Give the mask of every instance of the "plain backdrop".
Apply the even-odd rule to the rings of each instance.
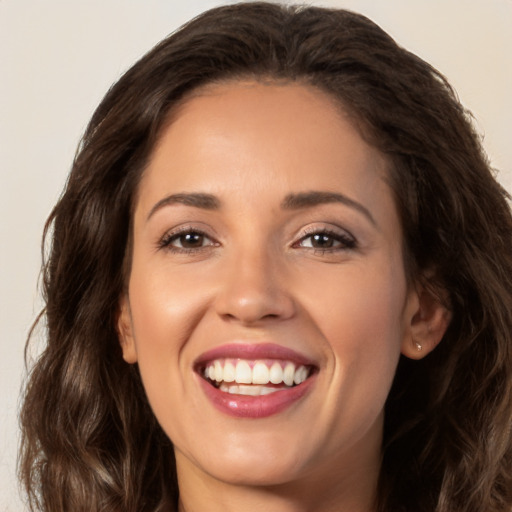
[[[62,189],[79,139],[91,114],[112,82],[153,45],[188,19],[206,9],[224,3],[210,0],[0,0],[0,374],[0,512],[16,512],[26,510],[18,493],[15,471],[18,436],[17,413],[19,406],[19,392],[25,373],[23,358],[24,345],[29,327],[41,306],[37,286],[40,262],[40,240],[44,222]],[[398,42],[431,63],[447,76],[457,91],[464,105],[472,111],[493,166],[501,170],[499,180],[512,191],[512,61],[512,0],[325,0],[307,2],[316,5],[343,7],[364,13],[393,35]],[[35,339],[39,346],[43,343],[41,332]]]

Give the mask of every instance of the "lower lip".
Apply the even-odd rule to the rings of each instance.
[[[262,418],[277,414],[283,411],[299,401],[310,389],[314,381],[313,375],[301,384],[288,389],[281,390],[267,395],[255,396],[240,395],[223,392],[213,386],[198,375],[201,385],[206,395],[217,409],[226,414],[237,417],[250,418]]]

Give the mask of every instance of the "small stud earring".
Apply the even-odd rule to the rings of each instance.
[[[414,343],[414,344],[418,352],[420,352],[422,349],[423,348],[421,344],[417,342]]]

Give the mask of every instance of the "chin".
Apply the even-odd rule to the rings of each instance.
[[[233,485],[244,486],[273,486],[287,483],[298,478],[300,472],[297,464],[291,461],[289,462],[283,461],[279,454],[274,454],[262,460],[262,457],[256,457],[242,461],[229,458],[220,461],[210,468],[208,472],[217,479]]]
[[[195,454],[180,454],[203,472],[221,481],[235,485],[250,486],[269,486],[283,484],[298,479],[308,466],[308,455],[301,447],[305,446],[305,439],[300,439],[289,432],[283,433],[283,425],[281,425],[281,432],[277,433],[271,429],[252,435],[231,434],[222,440],[211,440]],[[185,462],[182,458],[179,462]]]

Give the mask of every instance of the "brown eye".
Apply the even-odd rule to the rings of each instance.
[[[332,248],[335,242],[335,241],[332,236],[325,234],[317,234],[312,236],[311,237],[311,246],[315,248]]]
[[[190,230],[192,231],[182,231],[178,233],[170,234],[166,235],[159,243],[159,247],[180,252],[180,250],[187,251],[191,251],[203,249],[207,247],[216,245],[214,241],[202,232]]]
[[[172,241],[173,245],[177,245],[182,248],[198,248],[204,245],[205,236],[202,234],[193,232],[191,233],[187,233],[179,235],[176,239]]]
[[[298,245],[303,248],[330,251],[335,251],[339,250],[352,249],[356,247],[356,241],[349,234],[333,233],[325,231],[321,231],[309,234],[301,239]]]

